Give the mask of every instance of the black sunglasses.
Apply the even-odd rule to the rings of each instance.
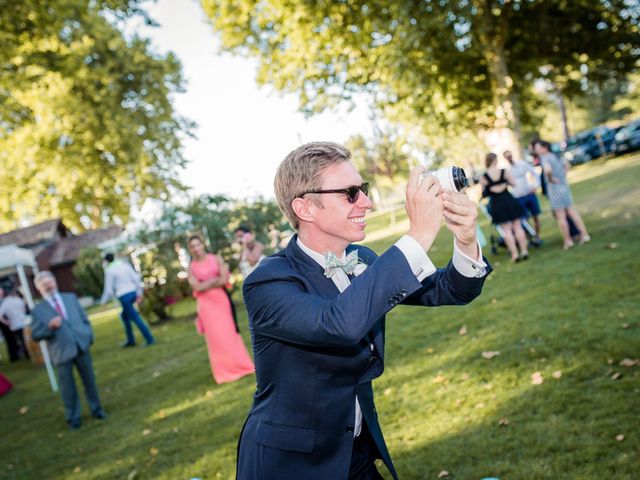
[[[346,195],[346,197],[349,203],[352,204],[356,203],[359,197],[360,190],[366,195],[368,195],[369,187],[369,182],[365,182],[360,185],[355,185],[342,189],[316,190],[305,192],[298,196],[302,197],[307,194],[322,194],[337,193]]]

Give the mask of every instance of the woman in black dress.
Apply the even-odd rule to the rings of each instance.
[[[499,225],[502,229],[505,243],[511,255],[511,260],[515,262],[528,259],[528,242],[520,221],[525,214],[521,206],[508,190],[508,186],[515,184],[509,172],[503,169],[497,169],[497,156],[493,153],[488,153],[485,162],[487,169],[485,174],[481,177],[480,182],[485,192],[490,198],[490,210],[493,225]]]

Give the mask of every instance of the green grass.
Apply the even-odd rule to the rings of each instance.
[[[493,476],[503,479],[637,479],[640,462],[639,422],[640,366],[620,367],[620,360],[639,357],[638,284],[640,227],[640,154],[582,165],[571,173],[575,198],[593,238],[590,244],[562,252],[560,235],[544,203],[543,233],[546,243],[524,264],[511,265],[504,250],[489,258],[495,268],[480,298],[468,307],[425,309],[404,306],[391,312],[387,325],[386,372],[375,383],[380,420],[401,479],[437,478],[440,471],[447,470],[450,478],[471,479]],[[236,440],[251,402],[255,379],[251,376],[229,385],[215,386],[210,373],[204,342],[195,332],[193,321],[194,302],[190,300],[174,306],[177,319],[153,329],[160,343],[152,349],[118,349],[122,334],[116,308],[93,314],[97,340],[92,350],[100,392],[110,417],[102,423],[85,417],[83,427],[75,433],[65,429],[60,399],[50,391],[44,370],[25,363],[0,363],[0,370],[15,383],[15,390],[0,399],[0,416],[2,428],[0,478],[95,479],[147,479],[234,478]],[[431,255],[439,266],[451,256],[451,237],[443,230]],[[380,252],[397,238],[397,234],[374,241],[371,246]],[[531,374],[541,372],[544,383],[532,385]],[[491,361],[481,357],[483,351],[500,351]],[[241,326],[247,322],[243,308],[239,308]],[[483,219],[485,235],[492,231]],[[379,231],[387,226],[376,218]],[[458,334],[465,325],[467,334]]]

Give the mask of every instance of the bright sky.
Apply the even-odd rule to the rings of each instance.
[[[218,53],[219,42],[197,0],[159,0],[156,4],[150,3],[145,6],[151,17],[160,24],[159,28],[141,27],[138,31],[141,35],[150,37],[159,52],[173,51],[182,61],[187,92],[176,97],[175,106],[180,114],[197,122],[196,139],[187,139],[184,156],[192,161],[182,175],[183,182],[194,188],[194,193],[226,193],[238,198],[252,197],[259,194],[269,197],[273,196],[273,178],[278,164],[291,150],[302,143],[315,140],[345,141],[351,134],[360,133],[369,136],[371,131],[367,108],[359,108],[349,113],[326,113],[307,119],[297,111],[297,97],[283,96],[268,87],[259,88],[255,80],[256,60]]]

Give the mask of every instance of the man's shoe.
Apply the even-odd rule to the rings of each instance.
[[[135,347],[136,344],[131,342],[126,341],[121,344],[121,346],[122,348]]]
[[[73,431],[80,429],[81,425],[78,421],[77,423],[73,422],[75,423],[69,423],[69,429]]]
[[[150,341],[152,342],[148,342],[143,345],[142,348],[146,348],[152,346],[156,344],[156,341],[154,340]]]
[[[105,411],[104,410],[100,410],[96,412],[91,415],[96,419],[103,420],[107,418],[107,415]]]

